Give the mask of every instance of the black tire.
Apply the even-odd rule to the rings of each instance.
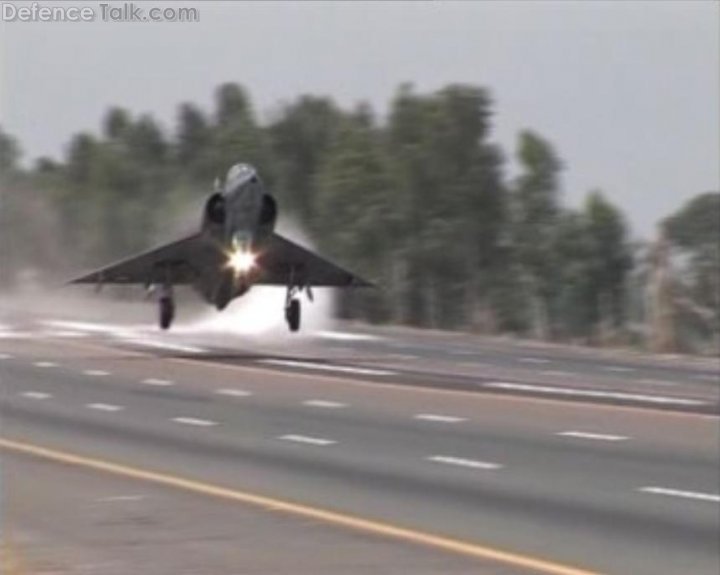
[[[172,298],[168,298],[164,297],[159,300],[159,322],[161,329],[166,330],[171,326],[174,318],[175,307]]]
[[[301,310],[300,301],[296,299],[292,299],[286,309],[286,318],[289,328],[291,332],[296,332],[299,330],[301,321]]]

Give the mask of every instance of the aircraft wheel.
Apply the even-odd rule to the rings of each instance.
[[[161,329],[166,330],[170,327],[174,318],[175,307],[173,299],[168,297],[164,297],[159,299],[159,322]]]
[[[289,328],[291,332],[296,332],[299,330],[301,321],[301,310],[300,301],[297,299],[292,299],[286,308],[286,319]]]

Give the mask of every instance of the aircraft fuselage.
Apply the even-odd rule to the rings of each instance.
[[[219,269],[207,269],[195,287],[205,300],[219,309],[226,307],[231,300],[247,292],[256,278],[255,258],[274,229],[277,212],[275,200],[266,191],[255,170],[246,164],[237,164],[231,168],[223,186],[207,200],[203,214],[202,231],[207,240],[227,256],[227,264]]]

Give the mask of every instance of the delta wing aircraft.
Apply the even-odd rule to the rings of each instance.
[[[276,201],[266,190],[254,168],[246,164],[236,164],[229,169],[224,185],[216,182],[214,193],[205,202],[200,230],[190,235],[93,271],[69,281],[73,284],[92,283],[98,284],[144,284],[158,294],[160,327],[168,330],[175,316],[173,285],[192,285],[206,302],[222,310],[235,298],[242,296],[254,285],[286,285],[285,318],[291,332],[300,328],[301,308],[298,296],[303,290],[311,301],[314,287],[334,287],[371,286],[368,282],[274,232],[278,209]]]

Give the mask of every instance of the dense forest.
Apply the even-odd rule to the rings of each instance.
[[[21,162],[21,144],[0,128],[0,287],[20,290],[29,273],[40,282],[52,282],[71,272],[146,248],[187,222],[188,205],[200,206],[216,178],[239,160],[255,165],[285,214],[300,224],[322,252],[380,285],[379,290],[352,290],[340,296],[340,316],[369,321],[597,344],[628,344],[706,352],[716,350],[720,341],[720,193],[701,193],[662,222],[652,243],[632,242],[626,218],[601,190],[589,190],[582,209],[568,209],[561,198],[563,162],[560,152],[542,135],[530,130],[518,133],[515,150],[502,150],[492,139],[493,100],[485,88],[455,84],[433,93],[419,94],[409,85],[400,86],[382,123],[366,103],[347,111],[326,97],[305,95],[283,106],[267,121],[259,122],[246,91],[232,82],[217,88],[212,111],[185,102],[178,107],[175,125],[168,131],[149,115],[135,116],[119,106],[107,110],[98,134],[78,133],[69,140],[62,159],[38,158],[32,166]],[[508,178],[508,158],[515,157],[518,176]]]

